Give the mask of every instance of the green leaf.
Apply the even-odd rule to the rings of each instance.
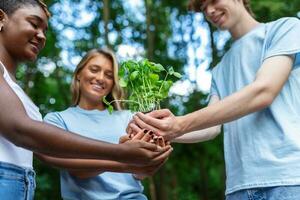
[[[112,105],[109,105],[107,108],[110,114],[112,114],[112,113],[114,109]]]
[[[154,63],[150,65],[150,69],[155,72],[158,72],[165,71],[164,67],[160,64],[156,64]]]
[[[153,82],[157,82],[159,79],[159,75],[155,74],[154,75],[153,73],[149,75],[149,77],[152,83]]]
[[[175,71],[174,71],[173,67],[169,67],[168,72],[170,75],[173,75]]]
[[[119,81],[119,85],[124,88],[127,87],[128,83],[128,81],[126,81],[122,76]]]
[[[130,80],[135,80],[139,74],[139,71],[135,71],[133,72],[132,72],[130,76]]]
[[[125,75],[126,70],[125,72],[125,66],[124,68],[122,64],[119,70],[118,75],[120,77],[124,77]]]
[[[176,77],[180,79],[181,77],[182,79],[182,75],[180,73],[176,72],[175,72],[172,74]]]
[[[114,109],[110,102],[107,101],[106,97],[105,95],[102,99],[102,102],[106,105],[108,110],[110,114],[112,113]]]
[[[106,97],[105,95],[102,99],[102,101],[105,105],[109,106],[107,105],[110,105],[110,101],[109,103],[106,99]]]

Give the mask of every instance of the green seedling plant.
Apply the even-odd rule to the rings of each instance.
[[[104,97],[103,102],[108,106],[108,110],[112,113],[113,108],[111,104],[115,101],[120,101],[128,104],[128,109],[134,112],[148,112],[156,109],[160,109],[160,102],[168,97],[169,90],[173,84],[172,77],[175,77],[179,79],[183,76],[179,73],[174,71],[173,67],[164,68],[161,64],[155,63],[145,59],[138,62],[131,60],[126,61],[122,63],[119,72],[119,83],[122,88],[127,92],[128,98],[127,100],[116,100],[109,102]]]

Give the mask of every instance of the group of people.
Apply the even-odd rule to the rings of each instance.
[[[75,69],[71,86],[72,104],[67,110],[47,114],[43,120],[38,108],[16,83],[15,74],[19,63],[26,61],[34,61],[45,45],[48,22],[50,15],[45,4],[40,0],[0,0],[0,160],[0,193],[1,199],[13,200],[34,199],[35,181],[35,173],[32,167],[33,154],[41,160],[50,165],[61,169],[61,193],[63,199],[146,199],[140,179],[154,174],[166,161],[172,151],[172,147],[156,141],[152,138],[163,138],[167,141],[185,143],[199,142],[214,139],[224,128],[224,149],[226,168],[226,200],[264,199],[269,200],[300,200],[300,112],[300,21],[296,18],[283,18],[267,23],[259,23],[253,16],[250,6],[250,0],[189,0],[189,8],[197,12],[203,12],[209,22],[219,28],[230,32],[234,41],[231,47],[213,70],[209,106],[184,116],[174,116],[168,109],[158,110],[146,114],[140,113],[133,115],[130,111],[122,110],[122,105],[115,101],[114,105],[115,111],[111,114],[107,111],[106,106],[101,100],[105,95],[109,100],[119,100],[125,98],[118,81],[118,63],[113,52],[107,49],[93,49],[86,53]]]

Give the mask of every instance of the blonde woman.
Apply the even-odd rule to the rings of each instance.
[[[113,105],[116,111],[110,114],[102,100],[105,95],[110,101],[123,99],[123,93],[118,83],[118,66],[115,56],[111,51],[102,49],[93,49],[86,54],[78,65],[74,73],[73,80],[71,85],[73,106],[63,111],[59,112],[49,113],[44,120],[63,129],[94,139],[105,141],[112,143],[118,143],[121,136],[125,134],[127,125],[132,117],[131,112],[125,110],[121,111],[121,105],[116,101]],[[140,199],[142,200],[147,199],[143,193],[143,188],[140,182],[128,173],[114,173],[117,172],[132,172],[138,174],[144,173],[145,170],[151,174],[158,168],[160,164],[140,171],[133,166],[111,161],[82,160],[74,159],[61,159],[42,156],[41,159],[50,164],[65,169],[61,171],[61,191],[63,199]],[[135,136],[145,141],[150,140],[152,132],[145,131]],[[100,173],[104,171],[115,171],[113,172]]]

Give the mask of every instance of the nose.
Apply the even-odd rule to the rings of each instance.
[[[41,44],[42,48],[45,46],[46,38],[46,33],[42,30],[38,30],[38,32],[36,36],[37,36],[37,38],[42,45]]]
[[[96,80],[100,82],[101,83],[105,82],[104,81],[105,75],[103,71],[99,71],[101,72],[97,73]]]

